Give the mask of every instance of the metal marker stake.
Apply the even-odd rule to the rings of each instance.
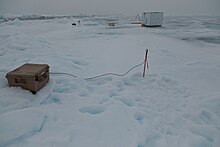
[[[144,60],[144,64],[143,77],[145,76],[146,67],[147,59],[148,49],[146,49],[145,59]]]

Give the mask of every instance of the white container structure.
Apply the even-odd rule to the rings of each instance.
[[[143,12],[142,15],[142,25],[148,27],[158,27],[162,26],[163,22],[163,12]]]

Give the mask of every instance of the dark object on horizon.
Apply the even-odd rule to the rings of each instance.
[[[81,22],[80,21],[79,19],[77,23],[78,23],[78,24],[79,26]]]
[[[76,23],[72,23],[72,26],[76,26]]]
[[[118,23],[118,17],[117,19],[113,19],[109,20],[108,25],[108,26],[113,27],[117,25]]]
[[[49,81],[49,65],[45,64],[25,64],[23,65],[8,73],[7,73],[6,77],[10,86],[19,86],[23,88],[24,89],[30,90],[33,94],[35,94]]]
[[[116,23],[114,22],[109,22],[108,25],[111,26],[115,26]]]

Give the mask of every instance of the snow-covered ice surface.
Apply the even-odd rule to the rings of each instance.
[[[103,16],[53,17],[27,16],[13,17],[1,16],[0,27],[0,147],[58,147],[62,146],[67,147],[188,147],[220,147],[220,37],[220,17],[165,17],[163,28],[142,28],[136,25],[129,24],[129,17],[120,16]],[[6,73],[25,63],[41,63],[50,64],[50,72],[64,72],[79,76],[75,78],[65,75],[52,75],[49,83],[35,95],[28,91],[17,87],[7,87]],[[137,68],[124,77],[108,76],[87,81],[83,78],[92,77],[106,72],[124,73],[133,66],[143,61],[146,47],[149,49],[149,66],[146,77],[142,77],[143,66]],[[118,24],[114,27],[107,27],[107,20],[118,17]],[[70,25],[76,21],[81,20],[81,24],[76,26]]]

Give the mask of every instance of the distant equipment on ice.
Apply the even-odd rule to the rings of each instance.
[[[151,27],[161,27],[163,23],[163,12],[143,12],[142,15],[142,26]]]
[[[108,20],[108,26],[111,27],[115,27],[118,23],[118,18],[116,19],[112,19]]]
[[[140,17],[138,13],[134,20],[131,21],[131,24],[142,24],[142,19],[141,21]]]
[[[72,26],[80,25],[81,23],[79,19],[76,24],[75,22],[71,24],[73,25]]]

